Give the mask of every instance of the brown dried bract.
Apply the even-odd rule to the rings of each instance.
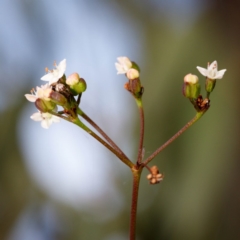
[[[202,95],[199,95],[197,99],[197,105],[200,110],[204,110],[209,108],[210,106],[210,99],[206,98],[204,99],[203,100]]]
[[[164,175],[160,173],[158,167],[156,166],[154,166],[149,169],[151,172],[151,173],[147,175],[147,179],[148,179],[150,184],[155,184],[160,183],[163,179]]]

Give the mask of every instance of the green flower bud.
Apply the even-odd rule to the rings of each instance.
[[[66,106],[68,103],[67,98],[62,94],[58,92],[54,91],[52,91],[49,96],[52,102],[53,102],[58,105],[62,106]]]
[[[69,86],[73,95],[75,95],[75,96],[85,91],[87,87],[85,80],[83,78],[79,78],[81,77],[76,73],[71,74],[67,79],[66,82]]]
[[[129,80],[133,80],[134,79],[139,78],[139,71],[135,69],[132,68],[128,70],[126,74],[126,75]]]
[[[46,101],[42,99],[38,98],[37,100],[36,98],[35,104],[36,108],[40,111],[44,113],[45,112],[51,111],[51,110],[55,109],[56,105],[56,104],[50,101]]]
[[[198,82],[198,77],[195,75],[189,74],[184,77],[184,82],[182,90],[184,96],[191,99],[195,99],[199,96],[200,92],[200,84]]]

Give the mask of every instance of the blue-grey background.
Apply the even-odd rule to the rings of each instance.
[[[137,239],[191,240],[240,239],[239,140],[239,79],[240,21],[238,1],[197,0],[143,1],[131,0],[127,1],[117,0],[66,1],[1,0],[0,6],[0,239],[15,240],[96,239],[113,240],[127,239],[131,196],[131,175],[130,170],[93,139],[75,126],[63,121],[52,125],[48,131],[28,117],[37,110],[24,97],[32,88],[44,84],[40,79],[45,73],[45,66],[52,70],[54,60],[58,63],[63,59],[67,59],[66,76],[76,71],[87,81],[88,89],[83,95],[81,106],[118,144],[131,159],[136,159],[139,131],[138,111],[132,98],[123,87],[126,80],[123,76],[117,76],[114,64],[118,56],[127,56],[141,66],[141,80],[145,90],[143,98],[145,113],[145,155],[148,156],[194,116],[194,110],[189,102],[182,96],[181,89],[184,76],[189,73],[197,74],[204,89],[204,77],[198,73],[196,66],[206,67],[207,62],[218,61],[219,69],[227,69],[224,79],[218,81],[211,98],[211,107],[205,116],[158,156],[150,165],[156,164],[166,177],[160,185],[150,186],[145,178],[147,171],[143,172],[140,189],[137,228]]]

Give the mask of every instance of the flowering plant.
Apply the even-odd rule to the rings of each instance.
[[[84,79],[80,77],[76,72],[67,77],[65,76],[66,66],[66,59],[62,60],[57,66],[55,63],[55,69],[50,71],[47,69],[48,73],[40,79],[44,81],[48,81],[48,83],[40,87],[36,87],[36,90],[32,90],[32,94],[25,94],[26,99],[34,103],[38,111],[30,117],[35,121],[41,121],[41,127],[48,129],[53,122],[59,122],[61,118],[74,124],[81,128],[93,137],[113,153],[131,170],[133,178],[132,198],[130,220],[130,231],[129,235],[131,240],[135,239],[136,229],[136,219],[138,196],[139,184],[142,171],[145,167],[149,172],[147,178],[150,184],[158,184],[163,180],[164,176],[159,170],[157,166],[149,166],[150,162],[164,149],[205,114],[208,110],[210,106],[210,95],[214,88],[216,83],[216,79],[221,79],[225,73],[226,69],[218,71],[216,61],[208,65],[208,69],[197,67],[201,74],[206,77],[205,88],[207,97],[203,98],[199,91],[201,91],[198,77],[189,73],[184,77],[184,81],[182,91],[184,96],[189,99],[196,111],[195,117],[191,120],[181,129],[167,141],[153,152],[150,156],[144,159],[144,150],[143,146],[144,134],[144,115],[142,97],[144,92],[140,80],[140,70],[137,64],[126,57],[118,57],[118,61],[115,65],[117,70],[117,74],[124,74],[128,80],[123,87],[132,95],[135,100],[139,110],[140,122],[140,133],[137,159],[133,161],[126,156],[125,154],[109,136],[80,108],[80,103],[82,95],[87,90],[87,85]],[[82,118],[88,122],[95,130],[96,132],[89,129],[81,120]]]

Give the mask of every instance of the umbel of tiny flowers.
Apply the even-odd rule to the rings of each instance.
[[[213,61],[210,65],[208,62],[208,65],[207,69],[197,66],[198,71],[204,76],[206,77],[205,90],[206,88],[207,93],[211,93],[212,92],[214,88],[216,83],[216,79],[222,79],[222,78],[225,73],[226,69],[225,69],[218,71],[218,66],[217,61]]]
[[[72,109],[76,109],[77,104],[71,92],[70,86],[65,83],[65,77],[64,73],[66,69],[66,58],[57,65],[55,63],[55,69],[51,71],[47,74],[42,77],[41,79],[49,82],[41,87],[36,87],[36,90],[32,89],[31,94],[25,94],[25,96],[30,102],[34,102],[36,107],[39,111],[31,116],[31,120],[32,119],[36,121],[41,121],[42,127],[47,128],[54,122],[59,122],[60,118],[57,116],[59,116],[67,120],[69,115],[71,118],[72,116],[76,117],[76,113]],[[58,113],[57,109],[57,105],[62,106],[64,111],[62,112],[68,114],[67,117],[63,116],[63,117]]]
[[[66,59],[62,60],[58,65],[55,63],[54,62],[55,69],[49,71],[48,69],[47,69],[49,72],[41,78],[41,80],[46,81],[48,81],[50,85],[56,82],[64,75],[66,68]]]

